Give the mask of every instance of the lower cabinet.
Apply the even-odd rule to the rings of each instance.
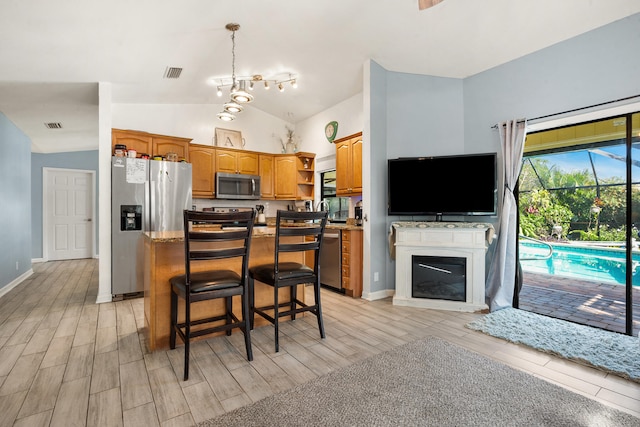
[[[363,234],[362,230],[341,230],[341,237],[342,245],[341,250],[342,272],[342,285],[346,295],[356,298],[361,297],[363,284]]]

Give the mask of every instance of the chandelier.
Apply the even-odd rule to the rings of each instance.
[[[235,119],[235,114],[242,112],[244,104],[252,102],[254,97],[251,93],[256,85],[262,85],[265,90],[269,90],[271,86],[277,87],[281,93],[285,88],[285,84],[290,84],[293,88],[297,88],[297,80],[295,76],[290,73],[284,79],[266,79],[262,75],[258,74],[246,77],[237,77],[235,73],[235,33],[240,29],[240,25],[236,23],[229,23],[224,27],[228,30],[232,32],[231,38],[232,42],[232,73],[231,78],[220,79],[216,84],[218,97],[222,97],[224,88],[230,88],[229,94],[230,100],[223,105],[223,110],[217,116],[220,120],[227,121],[231,121]]]

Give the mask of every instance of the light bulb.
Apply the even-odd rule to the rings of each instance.
[[[298,87],[296,79],[292,79],[294,80],[291,80],[291,85],[293,88],[297,88]]]
[[[221,120],[227,122],[229,122],[235,119],[235,116],[228,112],[224,111],[219,113],[218,113],[217,117]]]
[[[246,81],[241,80],[238,85],[235,89],[231,91],[231,99],[238,103],[248,103],[254,100],[252,95],[246,91]]]
[[[217,96],[220,97],[222,96],[222,91],[220,86],[218,86],[217,89]]]
[[[237,113],[242,112],[243,108],[240,104],[231,101],[224,104],[224,109],[226,112],[233,113]]]
[[[269,90],[270,88],[268,81],[264,81],[264,86],[265,90]]]
[[[252,80],[249,84],[249,88],[248,89],[252,91],[253,91],[254,87],[254,83]]]
[[[278,86],[279,91],[282,92],[284,91],[284,87],[282,83],[279,83]]]

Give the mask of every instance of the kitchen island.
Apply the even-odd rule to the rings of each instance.
[[[180,231],[166,231],[162,232],[144,232],[141,243],[144,256],[144,299],[145,337],[149,351],[169,348],[170,320],[170,298],[171,290],[169,279],[174,276],[184,274],[184,233]],[[249,267],[274,261],[275,245],[275,227],[254,227],[249,258]],[[203,301],[192,306],[192,318],[196,319],[224,312],[224,300]],[[259,282],[255,282],[255,298],[257,307],[273,304],[273,288]],[[305,262],[304,257],[298,253],[288,254],[281,254],[281,261]],[[222,266],[235,260],[219,260],[202,263],[202,269],[215,268],[216,265]],[[234,300],[234,312],[241,319],[241,302],[238,295]],[[304,302],[304,285],[300,285],[297,298]],[[179,322],[184,320],[184,303],[180,301]],[[257,315],[255,320],[256,326],[269,323]],[[280,294],[281,302],[288,301],[288,292]],[[238,261],[235,269],[239,272],[240,266]]]

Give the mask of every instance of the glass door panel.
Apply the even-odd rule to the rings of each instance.
[[[517,300],[519,308],[554,317],[618,332],[625,332],[627,288],[626,282],[628,213],[627,206],[627,162],[626,115],[595,122],[535,133],[527,137],[518,193],[520,234],[518,249],[522,283]],[[631,171],[640,178],[640,167],[630,162]],[[543,143],[546,150],[533,151]]]

